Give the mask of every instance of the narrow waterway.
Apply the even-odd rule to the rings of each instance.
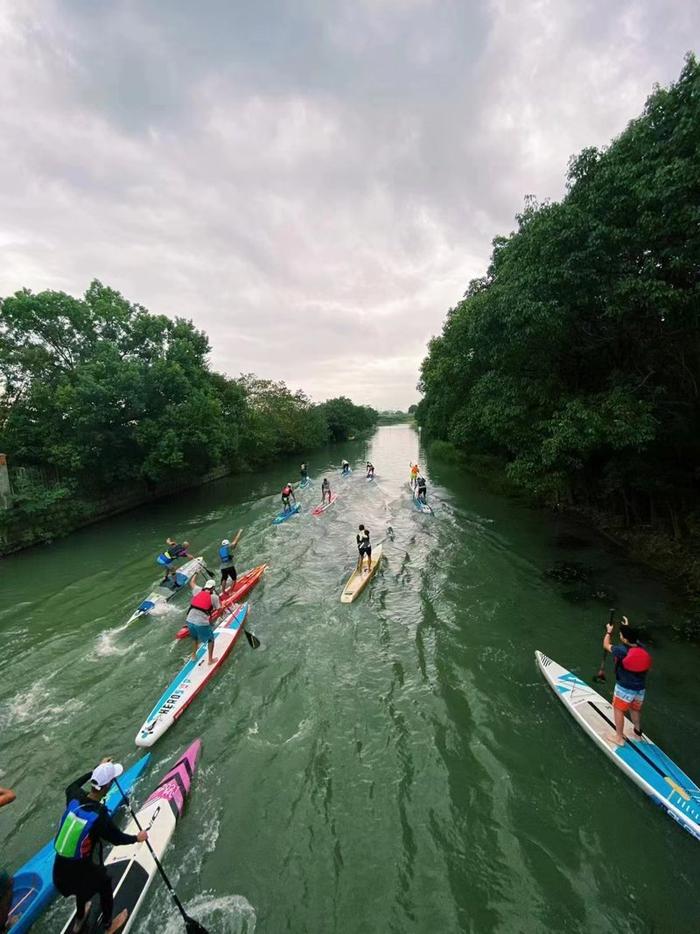
[[[0,812],[3,864],[15,869],[49,838],[62,809],[64,785],[108,753],[128,764],[138,755],[133,736],[181,661],[184,647],[172,640],[185,615],[185,596],[177,596],[164,616],[124,624],[158,577],[154,558],[167,534],[187,540],[214,565],[219,540],[244,527],[237,562],[239,572],[266,560],[271,570],[251,596],[250,628],[263,643],[255,653],[241,640],[218,676],[154,750],[154,762],[134,796],[142,801],[171,758],[199,735],[205,744],[191,799],[164,860],[190,913],[216,932],[339,934],[457,934],[461,932],[686,932],[698,931],[699,845],[657,808],[595,748],[557,701],[536,670],[533,654],[538,647],[589,682],[601,659],[601,637],[610,601],[634,621],[654,623],[656,660],[644,720],[649,733],[696,781],[700,775],[698,648],[673,641],[669,596],[654,578],[552,517],[491,494],[456,468],[424,462],[419,435],[408,426],[381,427],[370,440],[309,458],[314,489],[301,493],[302,514],[278,527],[272,526],[282,483],[297,476],[298,464],[285,463],[254,477],[233,478],[94,526],[59,542],[10,557],[0,564],[0,783],[14,787],[18,802]],[[338,594],[355,563],[354,533],[361,521],[384,543],[385,564],[360,600],[341,606]],[[161,884],[156,880],[135,930],[173,934],[183,929]],[[426,468],[434,517],[414,511],[407,483],[409,462],[417,460]],[[591,567],[591,582],[565,585],[545,574],[557,560]],[[320,519],[310,516],[324,474],[337,486],[338,502]],[[34,928],[39,932],[56,931],[68,914],[67,903],[57,903]],[[360,467],[366,455],[374,461],[378,478],[368,484]],[[343,482],[337,468],[345,455],[357,470]]]

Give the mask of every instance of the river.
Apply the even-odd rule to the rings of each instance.
[[[62,811],[64,785],[108,753],[128,764],[137,756],[133,735],[182,660],[183,648],[171,638],[184,617],[185,597],[176,597],[165,616],[123,625],[157,577],[153,558],[168,534],[189,541],[214,564],[218,542],[243,527],[237,562],[239,572],[266,560],[271,568],[251,597],[250,629],[263,643],[255,652],[241,639],[218,676],[154,750],[154,763],[135,794],[142,801],[169,760],[199,735],[205,744],[193,792],[164,861],[188,910],[214,932],[341,934],[450,934],[460,932],[697,932],[700,871],[698,843],[646,799],[579,730],[537,672],[533,654],[538,647],[589,682],[599,663],[609,600],[634,621],[655,621],[655,664],[645,711],[645,728],[693,778],[700,777],[698,649],[672,640],[670,595],[659,580],[558,518],[484,491],[483,483],[451,466],[427,462],[416,430],[403,425],[380,428],[371,439],[308,456],[315,489],[301,494],[302,515],[273,528],[282,483],[297,476],[297,464],[285,463],[256,475],[231,478],[95,525],[45,547],[28,550],[1,562],[0,782],[16,789],[17,802],[0,813],[4,864],[15,868],[48,839]],[[354,532],[359,521],[370,527],[375,543],[384,538],[384,567],[355,605],[340,605],[339,593],[355,562]],[[135,930],[173,934],[184,929],[157,879]],[[596,600],[546,576],[556,560],[593,567]],[[409,461],[425,466],[434,517],[413,510],[407,485]],[[336,504],[319,520],[308,513],[324,474],[340,493]],[[59,901],[33,930],[57,931],[69,910]],[[349,481],[340,480],[336,467],[345,454],[356,469]],[[376,465],[377,480],[367,484],[361,469],[367,455]]]

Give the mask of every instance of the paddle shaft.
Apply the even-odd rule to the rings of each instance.
[[[177,907],[189,929],[198,931],[202,934],[207,934],[206,929],[201,926],[198,922],[188,916],[181,902],[169,880],[161,863],[155,853],[148,839],[145,842],[159,872]],[[117,779],[115,778],[115,784],[123,798],[134,821],[139,831],[143,830],[136,814],[127,795],[121,787]]]
[[[605,665],[607,658],[608,654],[607,650],[604,650],[600,666],[598,671],[594,679],[605,681]],[[610,626],[613,622],[615,609],[611,608],[609,612],[609,618],[608,623]]]

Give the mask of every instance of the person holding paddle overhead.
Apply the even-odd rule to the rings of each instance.
[[[231,582],[229,587],[234,587],[236,583],[237,577],[233,554],[242,533],[242,529],[238,531],[232,543],[227,539],[223,540],[219,549],[221,577],[220,585],[222,589],[222,593],[226,589],[225,584],[229,578]]]
[[[623,616],[619,634],[621,645],[612,645],[613,623],[608,623],[603,641],[603,648],[612,655],[615,663],[616,684],[613,697],[613,706],[616,732],[613,740],[616,745],[621,746],[625,743],[624,727],[625,713],[629,713],[634,729],[634,739],[641,739],[643,734],[641,727],[641,710],[645,697],[646,675],[652,666],[652,656],[639,642],[638,632],[628,624],[627,617]]]
[[[358,560],[358,570],[362,570],[364,558],[367,557],[367,572],[371,571],[371,553],[372,551],[370,537],[370,531],[361,523],[356,538],[359,555]]]

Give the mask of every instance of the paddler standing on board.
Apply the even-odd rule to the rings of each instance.
[[[291,509],[291,505],[290,501],[293,500],[296,506],[296,501],[291,482],[283,487],[281,494],[284,512],[289,512]]]
[[[231,580],[230,587],[234,587],[237,579],[237,574],[234,562],[234,551],[237,546],[242,530],[239,530],[232,543],[227,539],[222,540],[219,550],[221,577],[220,585],[223,593],[226,588],[226,581]]]
[[[326,495],[329,505],[331,501],[331,488],[329,480],[325,477],[322,482],[321,488],[322,492],[322,505],[326,503]]]
[[[411,464],[410,474],[410,478],[411,486],[414,487],[420,471],[419,465],[415,464]]]
[[[93,770],[76,779],[66,790],[66,808],[61,819],[54,843],[56,855],[53,870],[53,883],[64,897],[76,896],[76,921],[73,930],[78,933],[83,927],[92,896],[99,894],[104,934],[115,934],[126,922],[129,912],[125,909],[112,919],[113,901],[112,883],[102,863],[102,845],[94,845],[103,840],[117,846],[145,842],[148,838],[147,830],[142,830],[136,835],[124,833],[114,824],[102,802],[113,781],[122,774],[124,768],[107,757]],[[82,788],[90,780],[90,791],[86,793]]]
[[[366,466],[367,472],[367,479],[373,479],[375,470],[374,465],[368,461]]]
[[[214,643],[214,628],[211,623],[210,614],[215,610],[220,608],[220,599],[215,590],[216,582],[212,579],[207,579],[203,587],[198,586],[193,578],[190,582],[193,594],[186,622],[190,637],[194,640],[194,647],[191,658],[195,659],[200,644],[207,644],[208,660],[210,666],[215,660],[213,655]]]
[[[637,631],[628,624],[627,617],[623,616],[619,634],[621,645],[612,645],[613,623],[608,623],[603,641],[603,648],[612,655],[615,662],[616,684],[613,697],[614,718],[616,731],[612,741],[619,746],[624,745],[625,739],[624,731],[625,713],[629,713],[633,726],[634,739],[641,739],[643,734],[641,727],[641,710],[645,697],[646,676],[652,665],[652,656],[638,641],[639,637]]]
[[[366,571],[368,574],[371,569],[371,553],[372,551],[370,537],[370,531],[361,523],[356,538],[359,555],[357,570],[362,572],[364,559],[367,558],[367,566]]]
[[[177,559],[184,557],[193,557],[188,552],[189,546],[189,542],[183,542],[181,546],[173,538],[166,538],[166,548],[156,559],[157,563],[165,567],[166,569],[165,577],[162,584],[167,585],[170,577],[172,576],[175,586],[178,586],[176,580],[176,570],[170,567]]]
[[[424,504],[426,503],[427,488],[426,479],[421,475],[417,475],[415,482],[415,496],[418,501]]]
[[[308,469],[306,463],[302,463],[300,466],[300,480],[301,484],[305,484],[308,479]]]

